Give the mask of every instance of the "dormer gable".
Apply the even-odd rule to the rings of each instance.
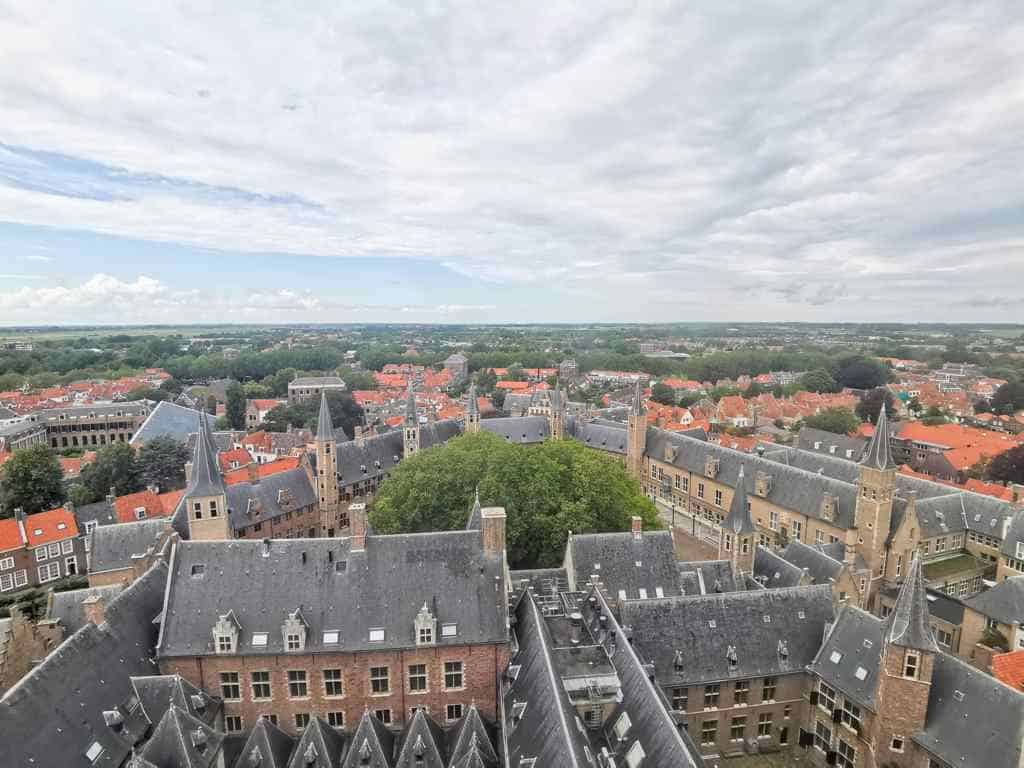
[[[711,479],[715,479],[717,477],[720,467],[720,462],[718,458],[713,456],[708,456],[705,460],[704,475]]]
[[[286,651],[291,652],[300,652],[305,650],[308,627],[300,611],[297,609],[288,614],[282,627],[282,635],[284,639],[284,646]]]
[[[233,612],[229,611],[228,613],[220,615],[212,630],[214,649],[217,654],[226,654],[238,652],[238,640],[241,629],[240,625]]]
[[[758,471],[755,476],[755,495],[763,498],[768,496],[771,492],[772,488],[772,476],[766,472]]]
[[[414,621],[414,633],[417,645],[432,645],[436,643],[436,631],[437,621],[435,616],[431,613],[425,601]]]

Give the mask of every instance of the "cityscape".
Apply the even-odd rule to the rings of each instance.
[[[517,8],[450,3],[158,6],[50,4],[47,9],[0,1],[0,689],[0,768],[1023,768],[1024,756],[1024,228],[1019,170],[1024,150],[1024,15],[1002,1],[870,4],[788,0],[768,6],[572,3]]]

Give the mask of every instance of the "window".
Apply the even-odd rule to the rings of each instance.
[[[908,678],[916,678],[918,674],[918,667],[919,659],[917,654],[907,653],[905,657],[904,676]]]
[[[418,644],[433,644],[433,628],[429,626],[419,627],[418,638]]]
[[[383,642],[385,639],[385,630],[382,628],[374,628],[369,630],[369,642]]]
[[[716,489],[714,493],[714,501],[715,505],[721,507],[722,505],[722,491],[717,489]]]
[[[408,684],[410,692],[423,692],[427,690],[427,673],[425,664],[414,664],[409,666],[408,671]]]
[[[305,670],[291,670],[287,671],[288,681],[289,698],[304,698],[308,696],[307,674]]]
[[[48,556],[52,558],[60,555],[61,551],[61,547],[59,543],[53,543],[48,546]]]
[[[747,720],[746,716],[732,717],[730,729],[730,739],[734,741],[739,741],[743,739],[745,735],[745,731]]]
[[[381,667],[370,667],[370,674],[371,692],[374,694],[384,694],[388,693],[390,689],[389,680],[389,670],[387,666]]]
[[[449,689],[463,688],[463,663],[460,661],[445,662],[444,666],[445,688]]]
[[[778,511],[773,510],[769,510],[769,528],[772,530],[778,530],[779,526],[779,515]]]
[[[329,726],[336,728],[344,728],[344,713],[341,711],[329,711],[327,714],[327,721]]]
[[[734,702],[737,705],[745,705],[749,703],[749,681],[738,681],[735,683]]]
[[[704,686],[704,708],[708,709],[717,707],[720,694],[720,684],[713,684]]]
[[[35,551],[35,558],[37,562],[43,562],[47,557],[47,548],[45,546],[37,548]]]
[[[217,634],[217,653],[232,653],[234,650],[234,645],[232,636],[227,634]]]
[[[936,628],[935,631],[936,638],[939,644],[947,648],[951,647],[952,639],[952,635],[950,632]]]
[[[294,716],[294,720],[296,729],[300,731],[307,727],[309,722],[310,717],[308,713],[296,713]]]
[[[842,768],[854,768],[855,764],[856,754],[855,748],[851,746],[841,739],[838,741],[837,758],[836,764]]]
[[[625,738],[631,727],[631,720],[626,712],[623,712],[616,721],[613,728],[617,738],[621,740]]]
[[[253,632],[251,643],[254,647],[265,647],[268,643],[268,633],[264,632]]]
[[[230,733],[242,732],[242,720],[240,716],[236,715],[225,715],[224,721],[225,725],[225,732]]]
[[[342,674],[340,669],[324,669],[322,671],[325,691],[325,695],[329,697],[339,697],[343,695],[343,687]]]
[[[15,562],[13,557],[6,557],[1,559],[0,560],[0,570],[8,570],[14,568]]]
[[[391,709],[378,709],[374,711],[374,715],[383,723],[387,725],[391,723]]]
[[[463,708],[462,704],[449,704],[446,708],[446,719],[450,722],[460,719],[463,714]]]
[[[689,488],[689,478],[684,475],[681,479],[681,487],[683,491],[688,492]]]
[[[209,509],[211,517],[218,517],[217,501],[212,498],[209,502]],[[307,719],[308,721],[308,714]]]
[[[240,691],[239,672],[221,672],[220,677],[222,697],[225,700],[239,700],[241,697]]]
[[[251,672],[252,690],[252,698],[255,700],[264,700],[272,698],[271,690],[270,671]]]
[[[61,553],[66,555],[73,553],[73,542],[71,539],[67,539],[61,542]]]
[[[820,722],[816,723],[814,738],[814,747],[824,752],[830,751],[831,741],[831,728]]]
[[[902,753],[904,750],[904,745],[905,741],[903,736],[896,735],[892,737],[890,747],[890,751]]]
[[[836,694],[834,690],[823,682],[819,682],[818,693],[818,705],[830,713],[835,709],[835,700]]]
[[[13,574],[6,573],[1,575],[0,576],[0,592],[3,592],[12,590],[14,585]]]
[[[841,722],[858,732],[861,726],[861,712],[859,708],[848,700],[844,699],[841,717]]]
[[[815,531],[815,545],[824,545],[824,532],[820,530]]]
[[[772,731],[772,725],[773,717],[771,712],[759,714],[758,721],[758,738],[770,738]]]
[[[671,697],[673,710],[681,712],[686,712],[688,705],[688,688],[684,687],[674,687],[671,692]]]
[[[296,633],[289,633],[286,637],[286,649],[289,651],[295,651],[303,649],[300,635]]]
[[[702,722],[701,735],[701,744],[714,744],[717,740],[717,736],[718,720],[707,720]]]
[[[58,561],[40,566],[38,569],[39,582],[44,583],[50,581],[55,580],[60,578],[60,565]]]
[[[698,492],[697,494],[699,499],[704,499],[705,491],[705,486],[703,482],[699,482],[698,485]]]
[[[762,701],[774,701],[776,694],[777,678],[773,677],[766,677],[764,680],[762,690]]]
[[[442,625],[442,637],[453,637],[457,635],[457,624],[453,623],[447,623]]]

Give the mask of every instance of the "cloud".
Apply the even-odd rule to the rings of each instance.
[[[97,22],[79,4],[65,0],[44,16],[17,2],[0,18],[0,125],[0,220],[244,253],[306,254],[328,258],[427,258],[463,277],[511,292],[491,309],[453,293],[415,307],[467,306],[496,320],[521,319],[521,306],[540,285],[565,298],[535,319],[1009,319],[1017,288],[1024,280],[1024,190],[1024,73],[1019,66],[1024,20],[1013,2],[899,0],[883,5],[802,0],[752,9],[747,3],[621,5],[561,2],[503,8],[457,3],[446,10],[381,2],[306,4],[300,10],[227,2],[198,14],[171,4],[155,9],[122,8]],[[265,308],[303,320],[334,306],[312,286],[254,287]],[[999,299],[978,305],[935,300],[948,292]]]

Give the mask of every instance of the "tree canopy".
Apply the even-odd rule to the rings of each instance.
[[[1008,382],[997,389],[990,401],[992,412],[999,414],[1004,414],[1008,415],[1020,410],[1024,409],[1024,382]]]
[[[864,395],[862,399],[856,406],[856,414],[862,421],[866,421],[873,424],[877,422],[878,416],[883,402],[885,402],[888,414],[892,416],[894,399],[892,394],[888,389],[880,387],[873,389]]]
[[[881,387],[887,380],[888,372],[885,366],[877,360],[858,355],[853,355],[837,360],[836,382],[839,386],[865,390]]]
[[[62,481],[63,474],[61,466],[53,452],[46,445],[40,444],[15,451],[11,457],[0,469],[0,506],[3,516],[10,517],[17,508],[22,508],[27,515],[61,506],[65,499],[65,493]]]
[[[828,393],[835,392],[837,388],[836,380],[828,370],[822,368],[810,371],[803,376],[800,383],[804,390],[820,393]]]
[[[241,384],[237,382],[233,382],[226,388],[226,408],[225,415],[230,429],[241,430],[245,428],[246,395],[245,390]]]
[[[264,426],[268,431],[279,432],[286,432],[289,426],[293,427],[315,429],[319,412],[320,398],[309,398],[293,403],[280,405],[272,409],[266,416]],[[332,426],[336,429],[341,428],[350,438],[354,436],[354,427],[363,423],[364,416],[362,408],[348,392],[327,391],[327,399],[332,419]]]
[[[456,529],[465,526],[477,486],[483,506],[504,506],[507,514],[507,543],[510,568],[551,567],[561,562],[568,532],[597,532],[627,530],[632,516],[640,516],[648,528],[660,526],[654,504],[641,493],[638,484],[617,460],[570,440],[552,440],[529,446],[511,444],[495,435],[485,432],[457,437],[442,446],[422,451],[402,461],[374,498],[369,516],[376,532],[387,533]]]
[[[804,419],[804,425],[814,428],[827,431],[832,433],[845,435],[853,432],[860,426],[860,421],[852,410],[841,407],[832,407]]]
[[[141,486],[155,485],[163,492],[169,490],[184,487],[185,483],[184,465],[191,459],[191,454],[187,446],[166,435],[161,435],[145,443],[137,453],[136,462],[138,469],[138,481]]]
[[[987,467],[987,472],[989,479],[1008,483],[1024,483],[1024,445],[1018,445],[992,458]]]
[[[676,398],[674,390],[663,383],[659,382],[652,386],[652,390],[651,399],[656,402],[662,404],[672,406],[676,404]]]

